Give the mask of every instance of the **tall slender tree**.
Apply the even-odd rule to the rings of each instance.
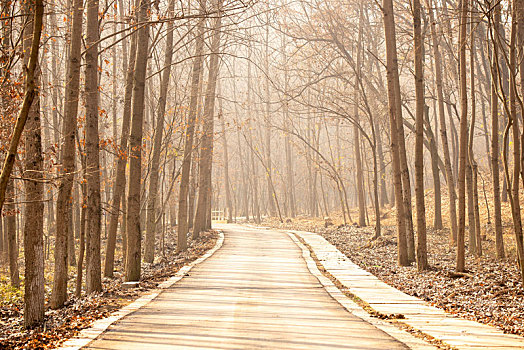
[[[158,215],[157,208],[159,180],[160,162],[160,155],[162,147],[162,140],[164,128],[164,123],[168,93],[169,82],[171,71],[173,52],[173,36],[174,24],[170,20],[167,27],[166,43],[164,61],[164,67],[160,84],[160,96],[158,101],[156,126],[154,134],[153,153],[151,163],[151,168],[149,188],[149,194],[147,206],[146,235],[144,258],[146,262],[152,263],[154,259],[155,239],[157,228]],[[170,0],[168,12],[169,16],[173,16],[175,0]]]
[[[125,281],[139,281],[141,273],[141,244],[142,234],[140,222],[141,186],[142,146],[144,113],[145,105],[145,84],[148,58],[149,38],[149,29],[147,25],[143,25],[138,28],[137,37],[137,45],[133,84],[133,90],[131,124],[129,139],[129,149],[130,153],[128,191],[126,220],[127,230],[127,242],[125,272]],[[148,19],[150,2],[146,0],[137,0],[137,23],[146,23]]]
[[[193,228],[193,237],[198,237],[199,233],[211,228],[206,223],[211,205],[211,182],[213,151],[214,125],[214,114],[216,95],[216,88],[219,70],[219,57],[223,4],[223,0],[217,0],[215,6],[217,14],[213,27],[209,68],[208,83],[205,96],[204,111],[204,121],[202,138],[200,150],[199,173],[199,187],[198,198]]]
[[[493,199],[494,221],[496,248],[497,258],[502,259],[505,257],[505,253],[502,229],[501,208],[500,177],[500,170],[499,166],[500,162],[499,153],[500,153],[499,140],[499,113],[498,102],[499,66],[499,47],[495,38],[500,34],[500,28],[501,6],[500,2],[495,1],[493,5],[493,16],[490,28],[490,33],[492,40],[492,56],[491,79],[492,83],[491,90],[491,162],[493,190]]]
[[[86,64],[85,71],[85,102],[86,106],[85,135],[87,197],[86,210],[86,279],[87,293],[98,292],[102,290],[101,277],[101,260],[100,255],[101,233],[101,206],[100,183],[99,132],[99,76],[98,69],[99,21],[99,0],[87,0],[86,47],[85,60]]]
[[[424,192],[424,156],[423,152],[424,130],[425,99],[424,92],[423,53],[423,46],[421,22],[421,7],[420,0],[413,0],[413,17],[414,39],[415,92],[416,96],[416,130],[415,153],[415,188],[417,215],[417,242],[416,257],[417,267],[419,271],[425,270],[428,266],[427,257],[426,226]]]
[[[59,172],[61,176],[58,191],[56,218],[55,268],[54,275],[53,290],[51,298],[51,307],[56,308],[63,306],[67,298],[68,254],[68,240],[70,236],[70,223],[72,208],[72,192],[75,168],[76,137],[80,74],[83,1],[75,0],[73,4],[73,16],[71,24],[71,37],[68,61],[65,94],[65,107],[62,128],[63,142],[61,146],[61,165]]]
[[[199,20],[195,45],[195,56],[193,60],[190,102],[186,125],[185,136],[184,153],[183,157],[178,206],[177,251],[185,251],[187,248],[188,218],[188,198],[190,175],[193,152],[193,145],[195,129],[195,122],[197,114],[201,73],[203,64],[205,19],[203,15]],[[206,12],[206,0],[199,0],[200,10],[201,16]]]
[[[465,272],[465,244],[464,240],[465,232],[465,217],[466,195],[466,168],[468,141],[467,137],[468,133],[468,124],[467,120],[468,114],[467,89],[466,58],[467,22],[468,18],[469,4],[469,0],[461,0],[460,9],[459,40],[459,58],[460,98],[460,127],[459,150],[458,195],[458,224],[456,268],[457,272]]]
[[[386,64],[388,95],[389,112],[392,162],[395,196],[398,245],[398,265],[405,266],[409,264],[407,241],[407,231],[405,209],[405,204],[403,196],[403,184],[402,179],[399,141],[398,124],[397,120],[402,118],[400,103],[400,89],[398,69],[398,63],[396,43],[396,34],[393,5],[392,0],[383,0],[382,4],[382,8],[386,46]]]
[[[117,232],[121,209],[125,213],[125,206],[126,164],[128,164],[128,155],[129,151],[128,146],[131,116],[131,104],[133,92],[133,80],[137,46],[137,36],[135,32],[132,36],[129,51],[129,57],[127,60],[124,53],[123,60],[125,64],[124,69],[126,73],[126,78],[124,96],[124,103],[122,115],[122,121],[120,141],[118,149],[118,156],[116,162],[116,175],[113,186],[112,211],[111,211],[105,259],[104,264],[104,274],[107,278],[113,276]],[[122,235],[125,236],[125,218],[121,228]],[[123,252],[127,248],[124,242]],[[122,52],[126,52],[125,45]]]
[[[363,13],[362,4],[359,4],[358,14],[359,12],[359,25],[357,43],[357,59],[355,75],[354,94],[354,112],[355,123],[353,123],[353,143],[356,168],[356,183],[358,200],[359,216],[359,221],[358,219],[359,226],[366,226],[366,210],[364,185],[362,161],[361,147],[359,123],[359,102],[360,90],[359,81],[361,78],[362,54],[363,17]]]
[[[9,165],[9,158],[13,153],[13,162],[16,152],[17,141],[16,143],[17,132],[26,127],[24,142],[25,146],[24,175],[24,188],[26,193],[25,216],[23,232],[24,242],[25,276],[24,309],[24,326],[31,327],[44,320],[44,246],[43,235],[44,213],[43,164],[39,93],[37,89],[39,79],[38,56],[44,10],[44,6],[41,0],[24,2],[23,10],[30,15],[23,34],[23,42],[24,50],[31,53],[24,58],[25,72],[25,95],[21,110],[20,110],[11,141],[11,145],[14,149],[10,148],[2,172],[8,180],[10,174]],[[5,187],[2,188],[0,204],[4,203]],[[24,118],[27,122],[26,126]]]

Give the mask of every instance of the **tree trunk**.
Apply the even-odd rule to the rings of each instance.
[[[396,42],[395,24],[392,0],[383,0],[383,14],[387,61],[386,64],[388,92],[389,114],[391,133],[391,143],[392,163],[395,193],[398,246],[398,265],[405,266],[409,265],[407,245],[405,205],[402,187],[403,187],[401,171],[399,143],[399,136],[397,123],[397,119],[402,119],[402,115],[399,114],[400,96],[400,91]]]
[[[417,241],[416,256],[417,268],[420,272],[428,268],[427,256],[426,229],[424,191],[424,156],[423,151],[424,129],[425,100],[424,91],[423,56],[423,44],[421,26],[421,9],[420,0],[413,0],[414,53],[416,108],[416,133],[415,156],[415,186],[417,217]]]
[[[24,326],[31,327],[44,320],[44,299],[45,295],[44,286],[44,248],[43,235],[44,213],[43,165],[39,95],[35,88],[38,84],[40,73],[38,67],[38,49],[41,35],[44,6],[41,0],[24,3],[25,13],[32,13],[33,17],[29,19],[29,24],[25,29],[23,42],[24,50],[32,54],[23,60],[27,68],[25,77],[26,89],[26,96],[15,127],[15,134],[18,122],[23,116],[25,106],[27,106],[26,117],[27,122],[24,140],[25,147],[24,174],[25,200],[25,217],[23,233],[24,237],[25,277],[24,310]],[[9,159],[8,154],[2,173],[3,176]],[[30,101],[26,104],[27,96],[31,96]],[[12,143],[17,135],[13,134]],[[2,198],[5,194],[5,186]]]
[[[474,156],[473,146],[476,116],[476,103],[475,80],[475,29],[477,24],[476,21],[471,21],[471,29],[470,72],[470,83],[471,105],[471,123],[468,146],[468,169],[471,173],[471,184],[468,188],[468,195],[472,199],[468,199],[469,211],[472,215],[470,213],[469,244],[469,249],[471,253],[478,255],[479,248],[476,246],[480,244],[480,232],[476,232],[480,229],[480,221],[478,209],[477,176],[476,172],[478,168]],[[473,3],[472,9],[472,13],[474,13],[475,8]]]
[[[75,238],[74,229],[74,217],[73,204],[74,198],[71,192],[70,203],[71,203],[71,207],[70,211],[66,214],[69,216],[68,223],[68,255],[69,265],[72,266],[76,266]]]
[[[265,155],[267,194],[268,202],[268,216],[272,217],[276,217],[276,210],[275,201],[277,200],[274,196],[272,189],[272,169],[271,144],[271,104],[270,81],[269,48],[269,25],[265,25],[265,40],[264,44],[265,48],[264,58],[265,66],[265,109]],[[266,14],[266,19],[269,23],[270,19],[269,5]]]
[[[87,210],[86,205],[87,188],[85,180],[86,175],[85,156],[81,156],[82,170],[83,180],[81,186],[82,191],[81,198],[79,201],[81,208],[80,220],[79,231],[79,249],[77,269],[77,273],[75,295],[78,299],[81,295],[82,289],[83,272],[83,268],[85,249],[85,240],[86,218],[86,214]]]
[[[287,131],[284,136],[285,152],[286,176],[286,182],[289,212],[289,216],[293,218],[296,216],[297,212],[296,206],[295,185],[293,159],[293,151],[290,139],[290,135]],[[282,48],[284,72],[284,91],[288,91],[289,80],[288,73],[286,49],[286,38],[284,34],[282,37]],[[283,115],[285,127],[287,130],[290,126],[289,105],[288,98],[284,96],[283,107]]]
[[[494,210],[494,223],[495,229],[496,251],[497,258],[501,259],[505,258],[505,253],[502,230],[501,207],[499,155],[500,151],[499,144],[499,126],[498,91],[498,86],[499,76],[498,72],[499,48],[495,40],[493,40],[493,51],[491,75],[492,75],[491,100],[491,116],[492,120],[491,141],[491,154]],[[499,2],[494,5],[493,25],[490,27],[492,37],[497,36],[500,23],[501,11]]]
[[[246,219],[246,221],[249,221],[249,214],[248,183],[245,179],[250,178],[250,174],[249,167],[247,163],[248,159],[244,152],[241,144],[240,131],[241,130],[237,129],[237,138],[238,152],[240,160],[242,173],[241,171],[242,190],[241,194],[242,202],[242,212],[241,216],[244,216]]]
[[[444,156],[445,172],[450,204],[449,205],[449,218],[451,223],[450,244],[455,244],[457,235],[456,199],[455,184],[452,169],[445,116],[444,103],[443,83],[442,72],[442,61],[439,46],[439,41],[437,35],[435,21],[433,13],[433,7],[432,0],[427,0],[427,7],[431,23],[431,33],[433,48],[433,53],[435,61],[435,76],[437,89],[438,115],[442,145]]]
[[[466,172],[466,180],[467,202],[468,226],[468,231],[469,235],[468,240],[468,250],[471,254],[475,254],[476,250],[476,226],[475,222],[474,201],[473,169],[469,157],[469,149],[466,159],[467,157]]]
[[[426,130],[429,146],[431,160],[432,176],[433,180],[434,196],[434,229],[439,230],[443,229],[442,214],[441,210],[442,200],[439,162],[440,160],[438,154],[438,146],[436,141],[436,137],[432,130],[429,118],[429,107],[425,104],[425,120]]]
[[[160,97],[158,102],[157,119],[154,138],[153,151],[151,166],[147,212],[146,240],[145,245],[144,260],[149,263],[153,263],[154,259],[155,243],[155,238],[157,227],[158,210],[157,209],[158,186],[160,169],[160,156],[162,145],[163,128],[169,82],[171,71],[173,51],[173,32],[174,26],[172,21],[169,21],[167,28],[166,44],[164,62],[164,68],[160,86]],[[174,14],[174,0],[170,0],[168,12],[170,16]]]
[[[489,98],[491,85],[491,76],[490,72],[489,61],[486,57],[485,50],[480,48],[480,62],[478,65],[484,69],[478,71],[484,76],[482,80],[486,99],[483,95],[481,106],[482,110],[481,117],[482,115],[482,126],[484,133],[484,138],[489,168],[489,173],[492,174],[493,172],[492,168],[491,155],[490,138],[488,128],[489,126],[487,120],[485,111],[486,109],[486,102],[489,102]],[[478,37],[482,38],[486,38],[486,32],[485,23],[481,21],[476,28],[480,31]],[[488,52],[488,56],[491,57],[491,48],[488,42],[486,46]]]
[[[126,78],[122,119],[121,135],[118,150],[116,165],[116,175],[113,188],[112,210],[110,216],[109,228],[104,266],[104,276],[109,277],[113,276],[116,241],[117,232],[120,215],[120,205],[122,204],[123,221],[121,226],[125,226],[125,203],[126,171],[126,167],[128,159],[128,145],[131,114],[131,106],[133,91],[133,79],[137,46],[136,47],[137,38],[136,33],[131,36],[131,42],[129,54],[129,60],[124,70],[126,73]],[[120,228],[123,237],[125,232],[124,227]],[[123,241],[123,252],[125,252],[126,246]],[[124,62],[127,62],[126,57],[123,57]],[[126,52],[125,47],[122,52]],[[123,255],[125,262],[125,253]]]
[[[255,154],[253,145],[252,126],[252,113],[251,109],[252,103],[251,95],[252,91],[251,64],[251,55],[252,57],[251,47],[248,47],[247,77],[247,93],[246,100],[248,120],[247,124],[248,142],[250,149],[250,153],[248,166],[251,170],[251,176],[252,200],[252,210],[254,222],[258,224],[261,223],[261,218],[260,205],[258,193],[258,168],[255,162]]]
[[[314,217],[313,200],[313,164],[311,150],[308,146],[306,152],[306,156],[307,178],[307,203],[309,214],[309,216]],[[307,139],[310,144],[312,139],[311,136],[311,118],[309,114],[309,109],[308,107],[307,128]],[[343,207],[340,208],[343,210]]]
[[[98,0],[87,0],[87,16],[86,39],[87,48],[85,58],[86,62],[85,75],[86,118],[85,125],[86,134],[85,138],[87,195],[86,226],[86,285],[88,294],[102,290],[101,277],[100,243],[101,221],[100,171],[99,150],[99,134],[98,130],[99,118],[98,62],[99,18],[98,19],[99,4]]]
[[[54,274],[53,289],[50,302],[52,308],[61,308],[67,299],[68,257],[68,240],[73,239],[70,232],[72,215],[72,191],[75,169],[76,137],[80,74],[83,0],[75,0],[73,6],[73,18],[71,26],[71,38],[68,63],[65,96],[66,97],[62,131],[63,141],[61,148],[61,165],[59,169],[60,179],[57,202],[56,219],[55,268]]]
[[[466,179],[466,168],[468,144],[468,125],[467,121],[468,113],[466,69],[466,53],[467,25],[469,5],[469,0],[461,0],[460,13],[459,36],[459,67],[460,89],[460,108],[461,106],[460,123],[459,154],[458,200],[458,224],[456,268],[457,272],[465,272],[465,245],[464,241],[465,231]]]
[[[212,36],[208,83],[205,97],[204,112],[204,122],[200,152],[199,171],[199,191],[193,229],[193,239],[197,238],[200,233],[206,230],[209,223],[206,225],[206,217],[211,207],[211,184],[214,129],[214,110],[216,94],[216,89],[219,67],[219,56],[223,0],[217,0],[216,7],[216,11],[218,11],[217,17],[213,26],[213,32]]]
[[[513,182],[511,183],[508,166],[506,147],[507,142],[503,142],[505,150],[504,155],[504,159],[506,178],[507,183],[512,185],[511,191],[508,195],[512,209],[512,214],[516,246],[517,257],[522,283],[524,283],[524,243],[519,192],[519,178],[521,169],[520,138],[520,132],[517,113],[517,85],[516,81],[517,63],[516,41],[518,21],[522,18],[517,18],[516,4],[514,4],[512,12],[513,17],[510,44],[510,62],[509,66],[510,84],[510,109],[508,114],[509,118],[508,126],[506,131],[508,131],[509,125],[512,124],[513,144]],[[507,138],[507,132],[505,132],[505,138]]]
[[[26,27],[27,35],[24,41],[25,51],[30,52],[30,56],[24,56],[25,60],[25,73],[24,80],[25,90],[23,100],[19,110],[9,145],[0,176],[0,211],[5,201],[5,196],[6,190],[13,168],[17,155],[19,142],[30,114],[31,107],[34,101],[38,96],[37,84],[38,76],[38,58],[40,41],[42,30],[43,14],[44,8],[43,1],[39,0],[35,0],[25,5],[32,7],[25,13],[33,13],[33,26]]]
[[[4,82],[8,82],[11,76],[11,71],[9,68],[10,55],[13,27],[10,20],[5,20],[1,22],[2,32],[2,36],[1,41],[2,53],[0,56],[0,66],[1,64],[0,76]],[[11,113],[9,110],[12,102],[9,93],[9,89],[5,88],[0,92],[1,102],[1,111],[3,116],[7,116]],[[7,253],[10,265],[10,273],[14,272],[14,268],[19,268],[11,264],[9,245],[9,230],[7,226],[8,218],[5,218],[4,223],[3,231],[6,235],[7,242],[5,243],[6,247],[4,247]],[[12,5],[10,0],[4,0],[0,3],[3,12],[8,10]],[[17,288],[19,287],[19,279],[18,272],[16,272],[16,276],[11,275],[11,284]],[[12,196],[9,192],[9,187],[13,185],[9,183],[6,190],[7,200],[12,201]],[[4,246],[4,240],[0,238],[0,246]],[[16,259],[13,263],[17,263]],[[8,217],[11,215],[8,212]]]
[[[353,110],[355,121],[353,129],[353,143],[356,167],[356,182],[359,213],[359,218],[358,223],[360,227],[366,226],[365,216],[366,214],[366,208],[364,194],[364,184],[362,164],[362,157],[360,147],[360,132],[358,124],[359,120],[359,97],[360,91],[358,82],[361,77],[362,53],[363,10],[361,4],[359,7],[359,27],[357,43],[357,60],[354,90],[354,103]]]
[[[233,222],[233,217],[232,215],[233,209],[230,190],[229,167],[229,159],[226,132],[224,117],[222,113],[222,109],[220,106],[220,110],[219,114],[221,119],[222,133],[223,140],[224,172],[224,183],[226,199],[226,206],[228,211],[227,216],[228,214],[228,220],[227,218],[228,223]]]
[[[182,167],[179,196],[178,211],[177,244],[177,251],[185,251],[187,248],[187,236],[189,223],[188,216],[188,195],[190,179],[190,173],[193,154],[193,146],[196,114],[199,97],[199,91],[202,67],[203,65],[204,41],[204,30],[205,20],[203,17],[199,20],[198,27],[198,31],[195,46],[195,56],[193,61],[191,87],[190,104],[186,128],[184,151],[184,156],[182,162]],[[206,9],[206,0],[199,0],[201,14],[205,13]]]
[[[379,123],[378,122],[378,118],[375,118],[375,127],[377,150],[379,168],[380,188],[380,206],[383,207],[388,204],[390,204],[388,197],[387,191],[386,176],[386,166],[384,162],[384,156],[382,142],[382,135],[380,131]]]
[[[190,181],[188,199],[187,222],[188,228],[190,231],[193,227],[193,224],[195,208],[195,199],[197,190],[198,168],[198,160],[199,154],[198,149],[193,149],[192,155],[190,175]],[[194,139],[193,144],[197,144],[199,142],[198,137],[198,130],[194,132]],[[194,125],[197,129],[199,125]],[[200,113],[197,115],[201,115]]]
[[[5,207],[8,214],[4,218],[6,224],[5,229],[7,237],[7,243],[9,266],[9,270],[11,285],[16,288],[20,288],[19,268],[18,264],[19,248],[17,240],[16,214],[15,210],[16,210],[14,202],[15,199],[14,194],[14,181],[10,180],[6,192],[7,202]]]
[[[141,237],[142,235],[140,221],[141,197],[141,178],[143,126],[145,103],[145,82],[147,66],[149,39],[148,25],[138,28],[137,35],[137,45],[133,84],[133,90],[131,124],[129,139],[129,144],[130,156],[126,222],[127,230],[127,248],[126,253],[125,276],[125,281],[139,281],[141,273]],[[137,23],[142,23],[148,21],[149,3],[147,0],[137,0]]]
[[[515,5],[516,15],[518,33],[517,36],[517,42],[519,47],[524,47],[524,0],[514,0]],[[521,99],[524,98],[524,53],[521,49],[518,53],[517,60],[519,63],[520,80],[521,94]],[[524,131],[521,135],[521,177],[524,185],[524,171],[523,173],[524,165]],[[520,112],[524,115],[524,111]]]
[[[477,249],[475,253],[478,257],[482,256],[482,247],[481,228],[479,210],[479,206],[478,183],[478,167],[476,163],[474,163],[473,168],[473,186],[474,204],[476,232],[476,249]]]
[[[410,182],[409,169],[407,159],[403,122],[402,111],[401,98],[400,83],[395,84],[396,104],[396,120],[398,136],[398,143],[400,166],[402,181],[402,185],[406,231],[407,252],[409,264],[415,260],[415,246],[414,229],[412,215],[411,186]],[[396,76],[398,77],[398,62],[397,65],[397,72]]]

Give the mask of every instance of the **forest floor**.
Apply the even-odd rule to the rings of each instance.
[[[69,338],[73,337],[83,329],[88,328],[94,321],[108,316],[116,310],[128,304],[149,291],[156,288],[159,284],[175,274],[183,266],[201,256],[215,245],[218,238],[218,232],[203,233],[199,239],[195,241],[190,240],[188,244],[188,251],[184,253],[176,253],[176,244],[166,244],[164,248],[164,254],[158,257],[153,264],[143,264],[143,271],[139,287],[134,289],[122,289],[123,277],[121,271],[115,273],[115,278],[103,278],[103,292],[95,295],[83,296],[79,298],[74,297],[74,273],[75,269],[71,268],[69,295],[71,296],[65,307],[58,310],[52,310],[46,305],[45,322],[37,328],[26,330],[23,326],[23,284],[19,291],[11,287],[5,278],[0,280],[0,349],[41,349],[54,348]],[[51,285],[46,278],[46,304],[51,291]],[[166,242],[177,242],[173,232],[166,237]],[[49,266],[46,266],[46,276],[49,272]],[[116,265],[121,266],[117,261]]]
[[[430,267],[428,271],[418,272],[414,263],[408,267],[400,267],[397,263],[397,252],[396,231],[394,225],[394,210],[388,209],[383,214],[385,226],[379,239],[373,241],[374,226],[359,227],[355,224],[344,226],[340,217],[331,218],[335,225],[325,227],[325,220],[318,218],[298,217],[281,223],[276,219],[266,219],[262,225],[285,229],[300,230],[319,233],[355,263],[388,284],[406,293],[420,298],[435,306],[455,315],[498,327],[505,332],[524,336],[524,286],[522,285],[514,253],[514,240],[511,234],[511,219],[503,217],[505,232],[504,236],[508,258],[498,261],[494,255],[494,237],[489,230],[485,230],[483,243],[484,255],[479,258],[467,253],[466,260],[469,277],[458,277],[452,273],[455,268],[455,248],[449,246],[449,231],[428,229],[428,256]],[[443,210],[443,216],[448,215]]]

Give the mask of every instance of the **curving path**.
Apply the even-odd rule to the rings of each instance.
[[[310,274],[299,247],[283,232],[248,228],[235,225],[227,225],[224,230],[225,238],[223,246],[211,257],[193,268],[190,274],[162,293],[150,303],[114,324],[87,348],[92,349],[274,349],[407,349],[407,347],[379,329],[346,311],[342,306],[332,299],[315,277]]]

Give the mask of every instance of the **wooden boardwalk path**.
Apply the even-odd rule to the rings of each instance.
[[[89,349],[228,349],[404,349],[408,347],[369,323],[351,314],[332,298],[309,270],[302,256],[302,251],[285,232],[258,230],[232,225],[224,228],[225,240],[223,246],[208,259],[193,268],[187,276],[162,293],[150,303],[112,325],[96,340],[89,345]]]

